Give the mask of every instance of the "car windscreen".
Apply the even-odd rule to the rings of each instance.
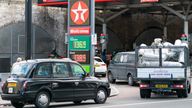
[[[31,68],[33,64],[31,63],[15,63],[12,68],[11,73],[12,76],[23,77],[25,77],[26,76],[28,72]]]

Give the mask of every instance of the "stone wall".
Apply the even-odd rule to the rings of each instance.
[[[117,36],[121,41],[121,42],[123,45],[124,50],[132,50],[133,45],[132,45],[141,34],[145,31],[155,28],[159,29],[162,32],[160,33],[156,34],[154,30],[154,33],[153,31],[148,34],[148,36],[143,36],[146,38],[143,40],[139,40],[141,41],[145,44],[146,40],[150,40],[152,37],[149,35],[157,35],[155,36],[154,37],[159,37],[163,36],[163,29],[164,25],[163,25],[158,22],[159,21],[164,22],[164,18],[160,15],[155,15],[145,14],[137,13],[139,14],[125,15],[121,15],[117,17],[118,18],[112,20],[108,23],[108,27],[115,31],[118,36]],[[180,38],[181,34],[183,34],[184,28],[184,21],[182,20],[176,16],[169,16],[167,22],[174,20],[173,22],[168,25],[167,26],[167,41],[174,43],[175,40],[179,38]],[[192,32],[192,20],[190,20],[189,23],[189,34],[191,34]],[[158,19],[158,21],[155,19],[159,18]]]
[[[64,42],[64,38],[66,30],[66,26],[65,28],[66,23],[65,19],[66,15],[66,9],[62,8],[52,7],[43,7],[37,6],[36,1],[36,0],[33,1],[32,12],[32,21],[33,25],[35,25],[41,28],[54,38],[56,45],[57,51],[60,55],[64,55],[66,54],[66,50]],[[0,0],[0,22],[0,28],[7,26],[7,25],[16,23],[20,22],[24,22],[25,16],[24,17],[25,7],[25,0]]]

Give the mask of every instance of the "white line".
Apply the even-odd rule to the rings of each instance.
[[[90,108],[112,108],[114,107],[115,108],[126,106],[133,106],[142,105],[153,104],[166,103],[174,102],[178,102],[191,101],[192,99],[181,99],[183,100],[180,99],[178,100],[165,101],[151,102],[145,102],[137,103],[125,104],[115,105],[107,106],[93,107]]]

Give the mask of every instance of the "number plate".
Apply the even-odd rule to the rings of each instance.
[[[13,88],[9,88],[8,91],[8,93],[13,93]]]
[[[16,87],[16,83],[14,82],[9,82],[8,85],[8,87]]]
[[[155,88],[168,88],[168,85],[166,84],[157,84],[156,83]]]

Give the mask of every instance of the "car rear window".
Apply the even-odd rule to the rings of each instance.
[[[104,62],[99,58],[93,58],[98,62]]]
[[[12,68],[11,73],[11,75],[15,75],[21,77],[25,77],[28,72],[31,68],[33,64],[29,63],[15,63]]]

